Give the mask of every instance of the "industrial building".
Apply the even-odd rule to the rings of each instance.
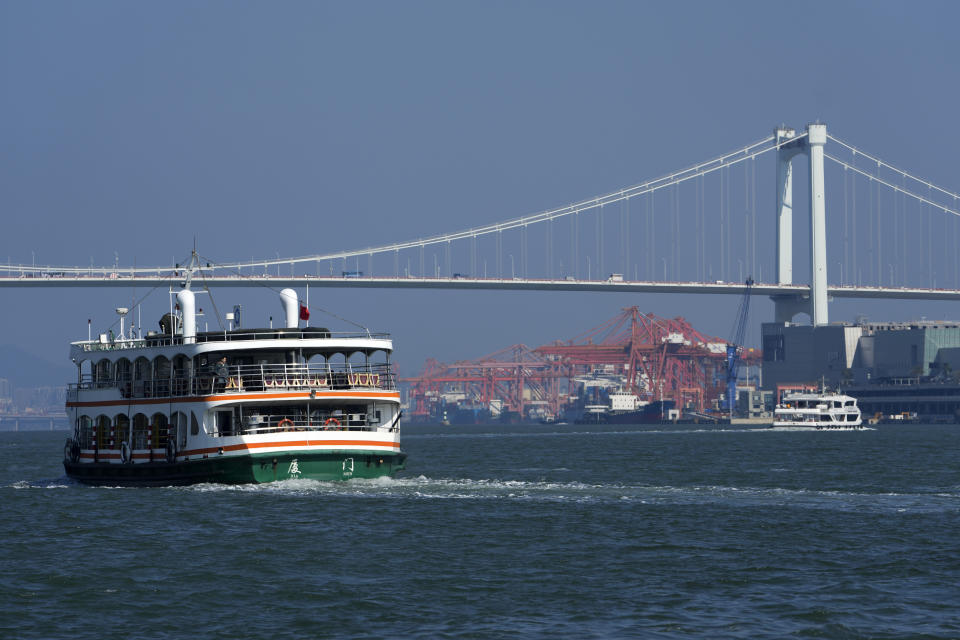
[[[786,322],[766,323],[762,326],[763,362],[762,388],[775,391],[803,386],[817,386],[822,383],[834,388],[840,387],[858,399],[864,415],[895,419],[912,418],[928,420],[951,420],[960,415],[960,323],[950,321],[870,322],[861,317],[856,323],[833,323],[819,326],[801,325]]]

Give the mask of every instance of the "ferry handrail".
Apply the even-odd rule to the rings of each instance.
[[[212,366],[201,367],[192,374],[148,379],[133,379],[129,377],[98,379],[92,374],[83,374],[78,382],[68,384],[68,390],[82,390],[120,388],[123,397],[181,397],[245,391],[264,391],[274,388],[312,390],[327,389],[332,390],[361,389],[396,390],[397,377],[389,363],[369,363],[361,365],[350,363],[328,363],[321,364],[265,364],[228,366],[225,375]]]
[[[370,423],[368,414],[364,413],[348,414],[335,410],[319,411],[315,410],[309,414],[259,414],[244,418],[256,417],[262,419],[255,422],[248,422],[239,429],[234,430],[229,434],[217,434],[220,435],[247,435],[291,431],[321,430],[330,431],[378,431],[380,425]]]
[[[322,339],[336,340],[351,339],[390,340],[389,332],[350,331],[346,332],[335,332],[320,328],[307,328],[300,329],[265,329],[245,330],[239,329],[230,331],[198,333],[195,339],[197,343],[209,343],[237,341],[291,339],[299,340]],[[140,338],[122,338],[105,341],[91,340],[75,342],[74,345],[85,352],[111,351],[138,348],[183,345],[183,336],[160,333]]]

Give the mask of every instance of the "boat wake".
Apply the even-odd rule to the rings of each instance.
[[[257,485],[235,485],[201,484],[175,489],[190,492],[225,492],[353,499],[378,498],[417,500],[462,500],[555,503],[599,503],[649,505],[711,505],[735,508],[770,507],[845,511],[929,513],[960,512],[960,489],[927,493],[875,493],[786,488],[731,487],[714,485],[662,486],[609,483],[555,482],[499,479],[435,478],[421,476],[414,478],[395,478],[359,479],[342,482],[329,482],[297,479]]]
[[[64,476],[63,477],[52,479],[28,480],[23,480],[17,481],[7,486],[7,488],[18,489],[68,489],[83,486]]]

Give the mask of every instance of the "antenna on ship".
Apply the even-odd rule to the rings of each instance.
[[[193,273],[198,268],[199,260],[195,246],[194,245],[189,262],[185,268],[185,275],[183,283],[183,289],[177,293],[177,300],[181,310],[182,318],[182,338],[184,344],[192,344],[196,342],[196,318],[194,293],[190,289]]]
[[[196,246],[193,247],[190,259],[184,270],[185,277],[183,283],[183,289],[189,290],[191,285],[193,273],[198,268],[199,262],[199,258],[196,250]]]

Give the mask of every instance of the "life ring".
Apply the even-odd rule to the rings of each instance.
[[[125,464],[130,462],[132,459],[132,453],[129,445],[127,441],[122,441],[120,449],[120,456],[121,462]]]
[[[168,463],[173,463],[176,461],[177,449],[175,439],[171,438],[168,438],[166,446],[166,459]]]
[[[379,387],[380,385],[380,374],[371,374],[372,381],[372,385],[370,386]]]
[[[294,422],[292,420],[284,418],[285,419],[282,419],[278,422],[277,427],[282,429],[283,428],[289,426],[289,427],[293,427],[294,426]]]
[[[341,425],[340,421],[336,418],[331,417],[325,421],[324,425],[328,430],[333,426],[340,427]]]

